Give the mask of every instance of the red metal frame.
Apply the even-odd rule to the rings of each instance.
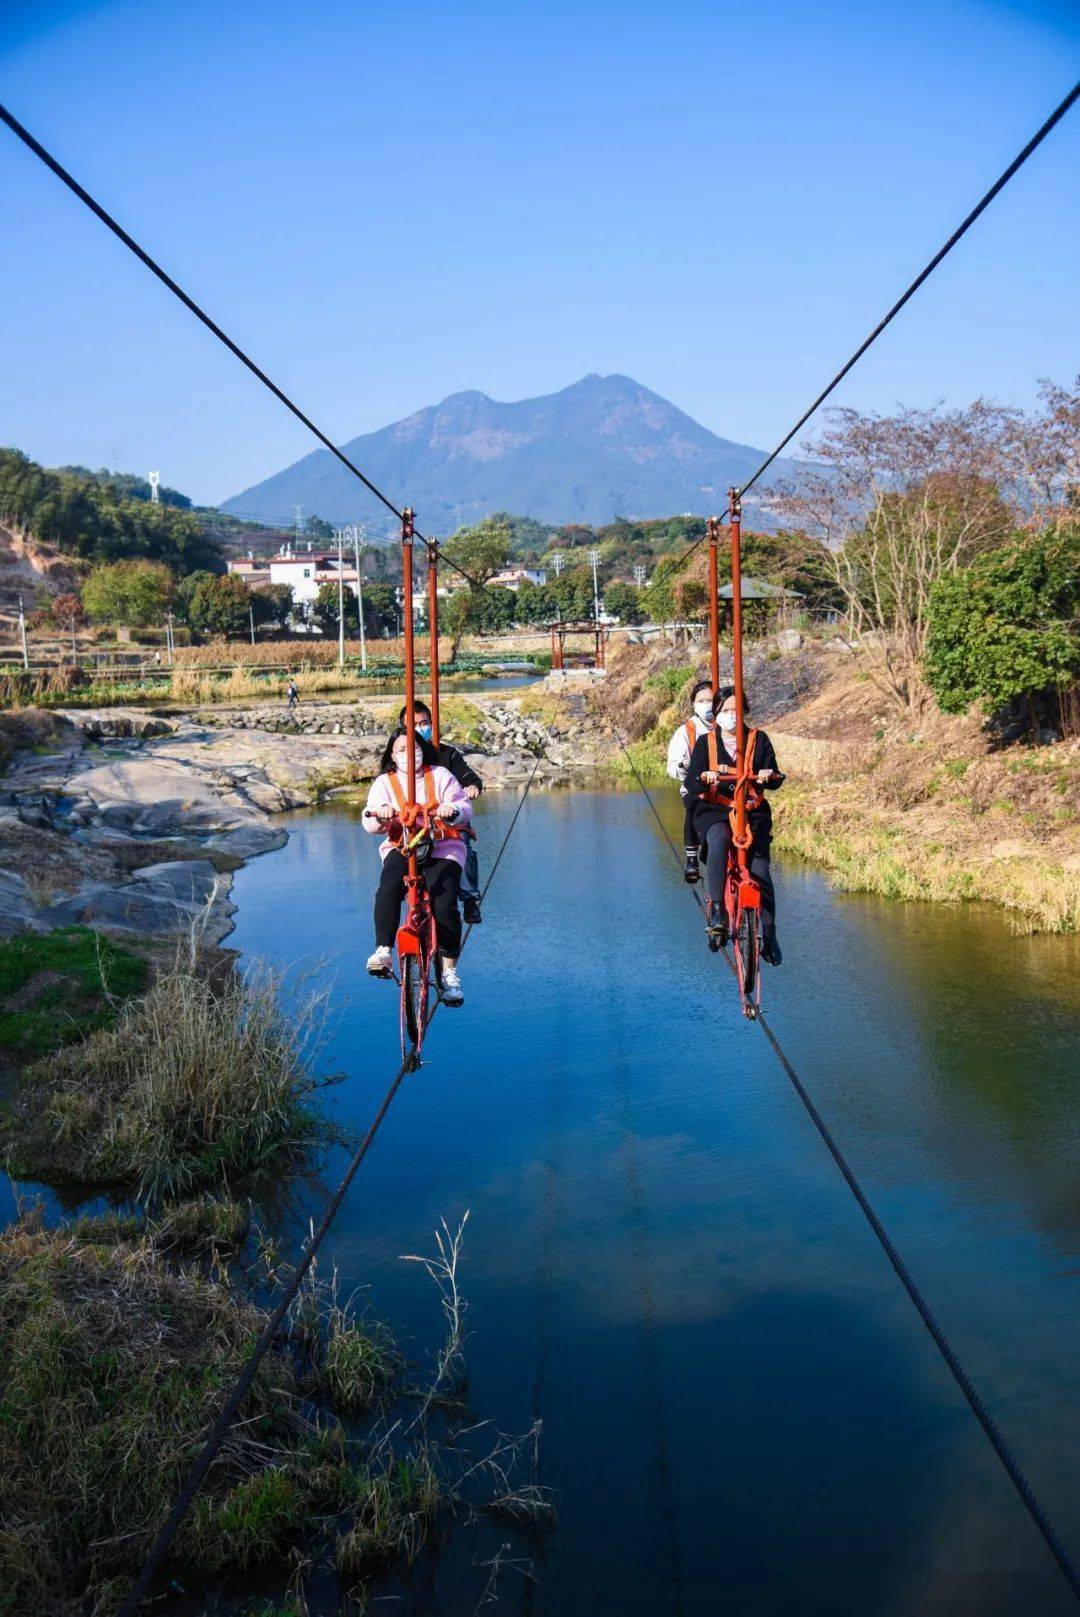
[[[406,878],[406,915],[396,937],[402,999],[401,1030],[403,1055],[410,1054],[406,1010],[407,986],[406,956],[415,956],[419,961],[423,983],[418,1030],[411,1052],[417,1065],[427,1020],[426,1008],[431,966],[436,948],[435,926],[427,888],[419,869],[415,848],[410,833],[426,831],[428,819],[426,807],[418,805],[415,758],[416,734],[415,707],[415,643],[413,613],[413,564],[414,512],[407,506],[402,515],[402,551],[403,623],[405,647],[405,728],[408,747],[406,808],[402,818],[408,855],[408,868]],[[434,680],[433,703],[437,702],[437,661],[433,647]],[[436,721],[436,709],[433,704],[433,727]],[[429,578],[431,562],[429,549]]]
[[[591,635],[594,640],[594,667],[601,670],[606,667],[607,628],[594,619],[573,621],[561,620],[549,626],[553,671],[563,671],[565,667],[565,640],[567,635]]]
[[[431,690],[430,704],[432,719],[433,742],[436,747],[440,744],[438,595],[437,550],[434,543],[429,543],[427,582],[428,590],[429,650]]]
[[[711,517],[707,521],[708,549],[708,578],[710,645],[710,671],[714,695],[719,686],[720,672],[719,617],[718,541],[720,524],[717,518]]]

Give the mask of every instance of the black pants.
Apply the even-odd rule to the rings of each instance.
[[[477,841],[476,836],[467,830],[463,833],[466,845],[466,859],[460,887],[462,897],[479,898],[479,887]]]
[[[726,818],[708,825],[705,840],[708,855],[706,873],[709,896],[722,913],[727,860],[732,834],[730,825]],[[771,838],[766,831],[755,835],[750,850],[749,868],[761,891],[763,929],[769,931],[775,928],[775,895],[771,874],[769,853]]]
[[[430,896],[436,923],[438,948],[455,960],[460,951],[462,929],[458,901],[461,879],[461,865],[451,858],[430,859],[420,870]],[[392,947],[400,920],[401,906],[405,891],[404,883],[408,870],[408,858],[392,849],[384,858],[380,882],[375,896],[374,911],[375,940],[377,945]]]
[[[694,827],[694,803],[684,797],[684,830],[683,845],[686,850],[692,849],[697,850],[699,840],[698,835]]]

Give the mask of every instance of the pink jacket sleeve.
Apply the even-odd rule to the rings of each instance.
[[[373,814],[372,809],[396,806],[386,774],[384,774],[377,777],[371,784],[362,817],[363,828],[371,834],[380,834],[386,829]]]

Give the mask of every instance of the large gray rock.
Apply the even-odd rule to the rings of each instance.
[[[0,870],[0,937],[8,937],[20,931],[40,929],[37,907],[27,883],[22,877],[11,871]]]

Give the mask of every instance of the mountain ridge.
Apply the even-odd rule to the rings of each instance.
[[[515,401],[498,401],[479,390],[466,388],[341,447],[391,498],[412,503],[425,530],[445,533],[501,508],[548,522],[602,525],[620,516],[636,519],[670,516],[675,511],[703,514],[723,506],[729,485],[745,480],[766,455],[764,450],[716,435],[669,401],[626,375],[592,373],[553,393]],[[277,522],[290,521],[295,505],[336,523],[371,519],[370,501],[351,474],[327,450],[319,449],[223,502],[220,509]],[[786,459],[771,467],[769,481],[796,471],[800,463]]]

